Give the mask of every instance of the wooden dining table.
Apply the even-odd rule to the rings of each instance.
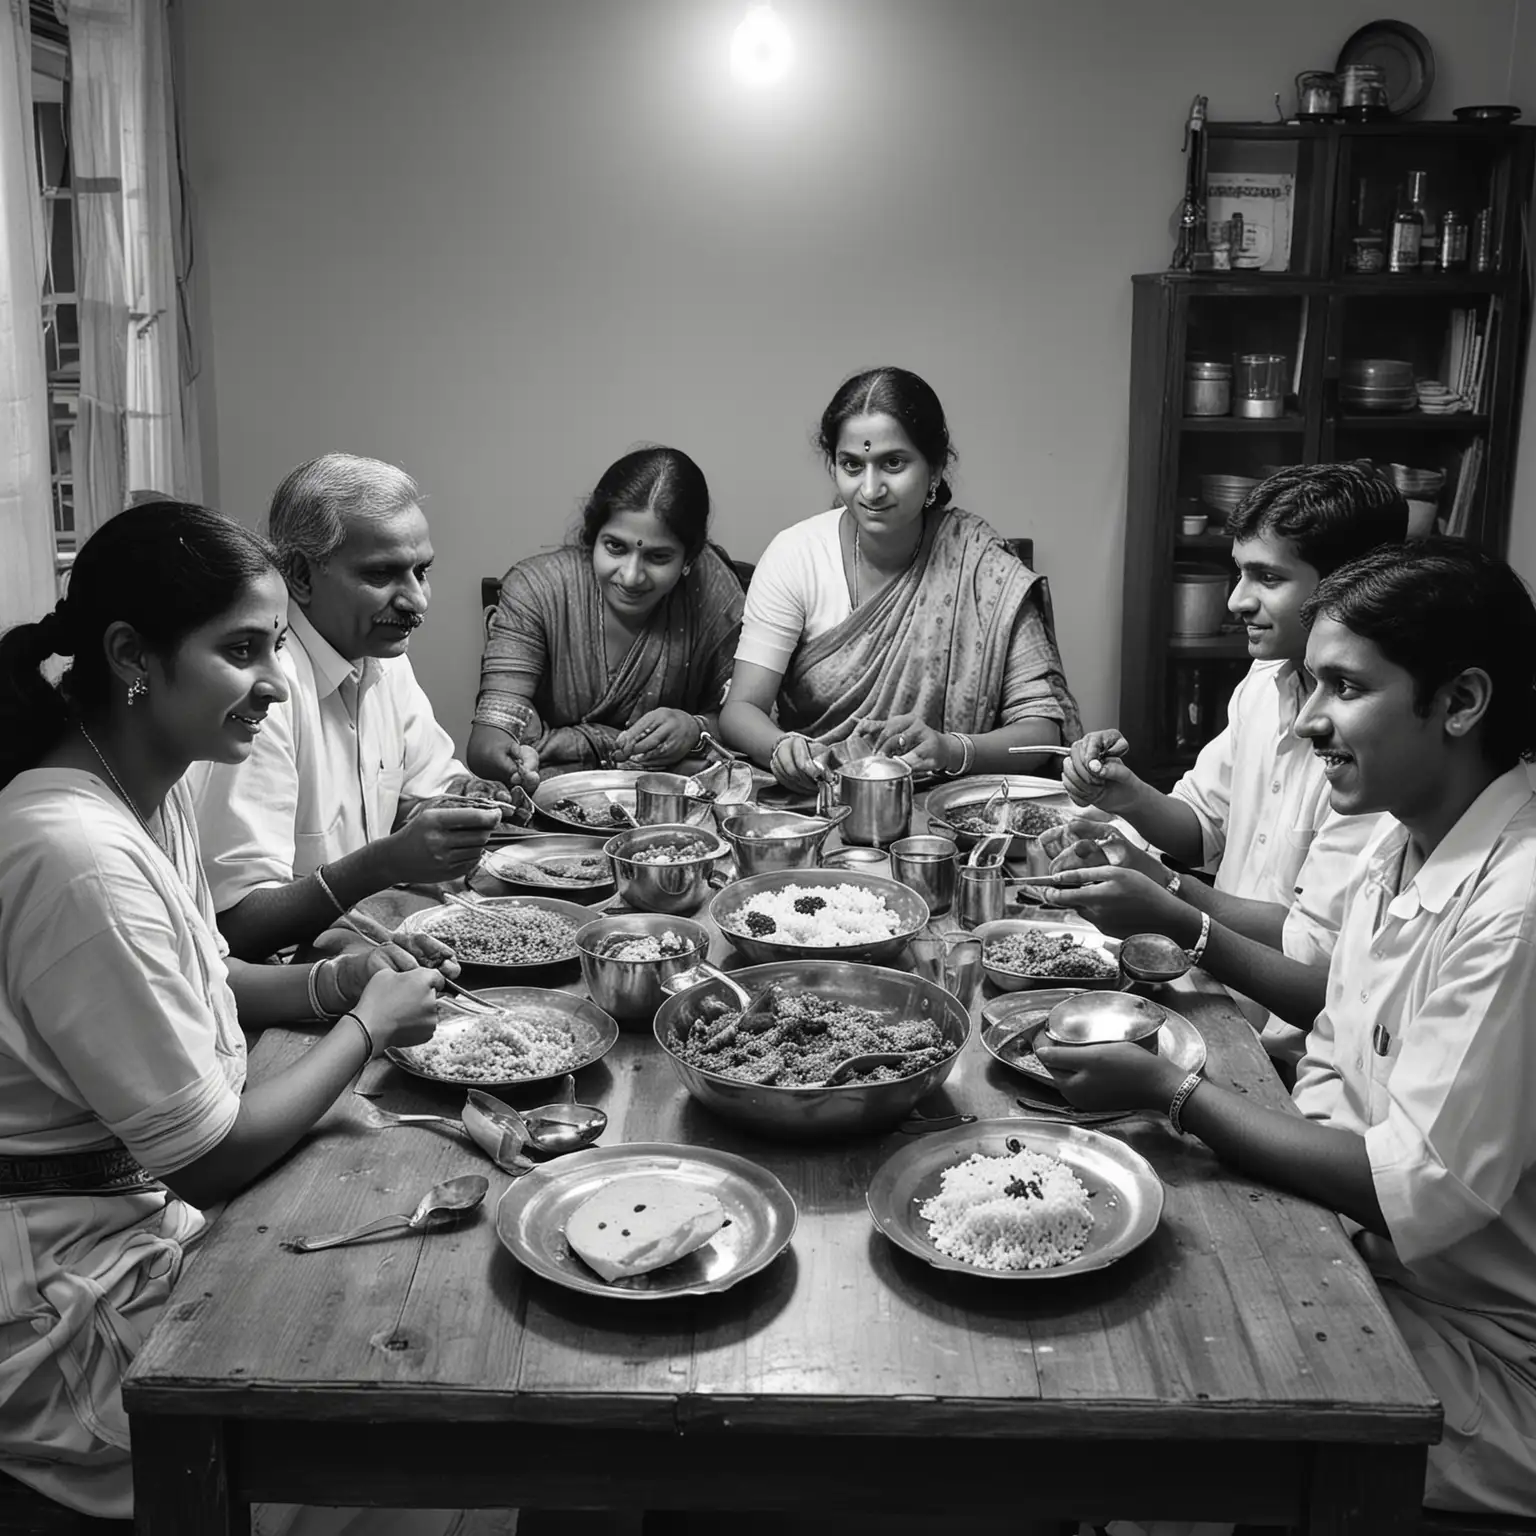
[[[1149,1160],[1166,1190],[1161,1222],[1146,1243],[1099,1272],[1021,1282],[940,1271],[898,1248],[875,1228],[864,1197],[877,1168],[910,1141],[903,1131],[820,1144],[768,1140],[715,1116],[689,1097],[649,1029],[625,1029],[609,1053],[578,1074],[578,1097],[608,1111],[604,1145],[642,1141],[731,1150],[773,1172],[794,1197],[800,1217],[788,1251],[723,1294],[643,1303],[577,1293],[523,1269],[498,1239],[494,1204],[513,1181],[461,1138],[423,1127],[370,1129],[364,1099],[345,1094],[300,1148],[222,1211],[127,1375],[138,1530],[148,1536],[244,1534],[251,1501],[383,1506],[710,1511],[844,1512],[1008,1519],[1205,1518],[1379,1536],[1417,1531],[1426,1455],[1442,1416],[1364,1265],[1333,1212],[1239,1176],[1160,1115],[1137,1115],[1101,1127]],[[1263,1106],[1290,1102],[1255,1035],[1219,984],[1194,972],[1160,995],[1205,1037],[1207,1076]],[[285,1240],[409,1211],[429,1185],[466,1172],[491,1178],[487,1204],[460,1225],[313,1253],[288,1252]],[[1015,1115],[1028,1083],[981,1048],[973,1009],[971,1042],[923,1114]],[[464,1094],[376,1062],[362,1084],[384,1108],[459,1113]],[[311,1046],[314,1028],[268,1028],[251,1051],[252,1080],[275,1073]],[[548,1086],[504,1096],[522,1108],[549,1098]],[[402,911],[431,897],[397,891],[381,899]],[[580,992],[574,964],[544,980]],[[731,964],[731,950],[716,929],[711,958]]]

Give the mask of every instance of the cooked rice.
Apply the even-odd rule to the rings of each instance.
[[[957,1049],[932,1019],[893,1017],[871,1009],[806,992],[780,998],[773,1006],[770,1026],[738,1031],[739,1009],[693,1019],[684,1038],[672,1027],[666,1043],[684,1061],[708,1071],[747,1082],[784,1086],[823,1084],[834,1067],[854,1055],[869,1052],[911,1051],[917,1053],[899,1065],[872,1066],[845,1079],[849,1084],[864,1084],[908,1077],[950,1057]]]
[[[864,887],[851,884],[807,886],[791,884],[774,891],[758,892],[730,919],[734,931],[751,934],[747,919],[754,912],[772,921],[773,927],[763,932],[776,942],[823,947],[846,946],[888,938],[901,931],[902,919],[888,907],[883,896]],[[797,900],[811,906],[818,898],[822,904],[813,911],[796,910]]]
[[[604,959],[637,962],[654,962],[691,952],[693,943],[669,929],[659,936],[644,934],[635,935],[621,934],[610,938],[598,952]]]
[[[942,1253],[978,1268],[999,1271],[1045,1269],[1068,1263],[1084,1252],[1093,1224],[1086,1190],[1068,1165],[1058,1158],[1025,1149],[997,1157],[978,1153],[942,1172],[940,1192],[918,1205],[918,1214],[930,1223],[929,1236]]]
[[[432,936],[449,945],[462,963],[492,965],[520,965],[550,963],[572,957],[576,953],[574,924],[557,914],[534,907],[496,907],[494,915],[455,908],[451,916],[431,926]]]
[[[1085,980],[1104,980],[1118,975],[1118,963],[1101,949],[1064,934],[1040,933],[1014,933],[989,941],[984,949],[984,963],[993,968],[1027,976]]]
[[[583,1061],[568,1018],[553,1010],[524,1008],[499,1011],[495,1016],[469,1019],[455,1013],[453,1023],[441,1026],[432,1039],[419,1046],[404,1048],[402,1054],[414,1065],[434,1075],[469,1082],[505,1082],[518,1079],[551,1076],[574,1069]]]

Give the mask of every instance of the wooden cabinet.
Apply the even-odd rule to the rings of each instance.
[[[1191,596],[1203,588],[1209,617],[1215,573],[1231,575],[1230,542],[1222,530],[1233,481],[1258,480],[1278,466],[1365,458],[1419,488],[1440,478],[1439,489],[1414,493],[1416,527],[1463,534],[1502,554],[1507,543],[1530,304],[1525,237],[1536,130],[1501,124],[1211,124],[1209,181],[1278,174],[1293,177],[1289,268],[1135,276],[1119,726],[1132,744],[1131,764],[1148,780],[1166,788],[1194,759],[1199,746],[1223,728],[1225,701],[1248,664],[1242,630],[1199,622]],[[1489,208],[1489,270],[1360,271],[1390,247],[1392,219],[1411,170],[1424,172],[1426,227],[1435,233],[1452,207],[1472,226],[1480,209]],[[1261,354],[1284,357],[1279,416],[1191,415],[1185,386],[1191,361],[1223,363]],[[1359,364],[1372,358],[1406,362],[1415,381],[1456,386],[1464,399],[1455,410],[1374,409],[1351,386]],[[1203,531],[1185,531],[1203,513],[1209,519]]]

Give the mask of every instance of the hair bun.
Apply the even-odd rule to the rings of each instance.
[[[40,620],[36,626],[38,644],[45,658],[51,656],[72,656],[76,647],[68,601],[62,598],[54,609]]]

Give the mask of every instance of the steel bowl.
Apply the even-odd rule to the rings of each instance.
[[[669,1038],[684,1035],[699,1017],[709,1018],[730,995],[720,982],[706,981],[670,996],[656,1013],[652,1031],[688,1093],[712,1112],[764,1135],[784,1139],[812,1140],[883,1132],[903,1121],[915,1105],[946,1081],[970,1035],[970,1014],[957,999],[934,983],[908,973],[840,960],[795,960],[749,966],[730,975],[751,993],[775,982],[791,994],[809,992],[863,1007],[932,1019],[955,1049],[947,1058],[910,1075],[887,1082],[832,1087],[763,1085],[748,1083],[694,1066],[681,1059]]]
[[[709,894],[710,882],[719,861],[729,855],[729,847],[713,830],[693,824],[675,823],[635,828],[610,838],[604,846],[614,872],[619,899],[640,911],[675,915],[697,911]],[[682,841],[702,841],[710,846],[711,852],[670,863],[651,863],[634,860],[633,854]]]
[[[774,872],[815,868],[820,864],[825,842],[839,820],[850,814],[845,808],[834,818],[813,817],[790,811],[743,809],[720,817],[720,832],[731,846],[739,874],[744,877]]]
[[[636,819],[636,783],[642,775],[638,770],[603,769],[578,771],[554,776],[543,780],[533,794],[533,802],[539,814],[558,826],[583,833],[601,832],[609,835],[629,825],[622,815],[613,814],[614,801]],[[683,820],[700,825],[710,818],[710,805],[701,802]],[[584,820],[580,815],[557,808],[567,801],[574,802],[578,810],[593,815],[594,820]]]
[[[1122,980],[1118,967],[1121,941],[1109,937],[1090,925],[1077,923],[1044,922],[1027,919],[1001,919],[978,925],[973,935],[982,941],[982,961],[984,974],[995,986],[1006,991],[1044,988],[1095,991],[1112,991],[1121,988]],[[1057,974],[1050,975],[1022,973],[997,967],[987,961],[987,943],[1018,933],[1071,936],[1087,947],[1104,952],[1115,965],[1115,972],[1104,978],[1089,978]]]
[[[613,914],[596,920],[579,930],[576,937],[584,982],[593,1001],[622,1024],[650,1021],[667,996],[662,982],[705,959],[711,938],[707,929],[691,919],[655,913]],[[680,954],[653,960],[632,960],[613,958],[602,952],[616,938],[653,936],[659,939],[670,932],[687,942],[688,948]]]
[[[929,792],[926,805],[930,831],[950,837],[965,851],[977,842],[981,834],[956,826],[952,819],[956,813],[980,809],[1006,779],[1013,803],[1026,802],[1057,813],[1066,821],[1083,808],[1075,807],[1059,781],[1030,775],[994,775],[962,779],[938,787]],[[1048,873],[1049,860],[1037,834],[1014,834],[1004,857],[1025,864],[1030,875]]]
[[[487,891],[555,895],[582,904],[596,903],[614,895],[614,884],[611,867],[603,857],[605,837],[570,834],[543,834],[512,839],[487,849],[482,857],[481,868],[493,883]],[[604,864],[600,878],[590,883],[539,877],[539,867],[545,860],[578,857],[596,854]]]
[[[896,960],[911,939],[929,922],[929,908],[916,892],[894,880],[843,869],[779,871],[736,880],[714,897],[708,914],[729,942],[754,963],[813,959],[884,964]],[[844,946],[817,946],[791,943],[771,936],[755,937],[738,927],[738,914],[753,897],[765,891],[777,891],[792,885],[807,887],[857,886],[878,895],[898,918],[898,930],[888,937]]]

